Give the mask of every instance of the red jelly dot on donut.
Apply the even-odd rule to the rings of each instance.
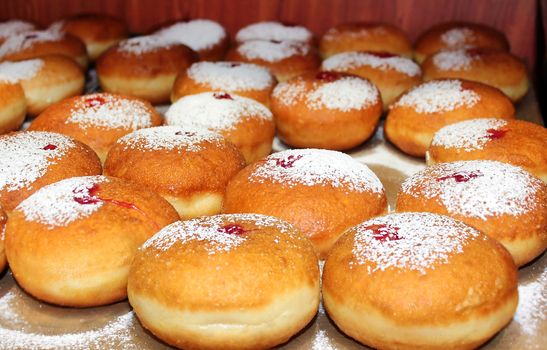
[[[25,34],[24,40],[29,40],[37,38],[39,36],[36,34],[27,34],[26,36]]]
[[[99,106],[105,104],[106,102],[104,98],[100,96],[96,96],[92,97],[85,99],[86,106],[89,107]]]
[[[177,131],[175,134],[175,135],[182,136],[182,135],[190,137],[196,136],[196,133],[187,131]]]
[[[442,181],[453,178],[457,183],[465,182],[484,175],[481,172],[477,170],[478,171],[462,172],[457,172],[450,175],[438,178],[437,177],[437,181]]]
[[[272,40],[274,39],[270,40],[270,42],[277,44],[280,44],[282,42],[279,40]]]
[[[214,98],[219,99],[228,99],[233,100],[232,96],[230,94],[226,93],[215,93],[213,94]]]
[[[241,225],[235,224],[229,224],[217,229],[219,233],[220,232],[230,234],[241,235],[246,233],[247,232]]]
[[[98,192],[99,188],[98,184],[92,184],[94,185],[89,188],[79,189],[74,189],[73,192],[75,195],[73,198],[76,202],[83,205],[88,204],[93,204],[101,202],[101,199],[97,197]]]
[[[233,67],[238,67],[242,64],[238,63],[232,63],[231,62],[230,67],[235,68]]]
[[[504,137],[508,130],[502,129],[489,129],[486,131],[487,133],[486,137],[492,140],[497,139]]]
[[[52,144],[49,144],[45,146],[44,145],[43,150],[53,150],[57,149],[57,146]]]
[[[284,158],[276,159],[276,165],[281,167],[284,168],[288,168],[293,167],[295,162],[303,157],[302,155],[296,155],[298,156],[290,155],[286,158]]]
[[[367,228],[372,231],[372,235],[374,239],[382,242],[398,240],[402,239],[398,234],[399,228],[397,227],[384,224],[380,224],[378,225],[373,225]]]
[[[388,52],[383,52],[385,51],[379,52],[372,52],[370,51],[366,53],[368,53],[381,58],[386,58],[397,57],[398,55]]]
[[[325,81],[330,82],[338,80],[341,76],[339,73],[327,71],[322,71],[318,73],[317,72],[316,79]]]

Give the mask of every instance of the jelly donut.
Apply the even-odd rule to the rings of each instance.
[[[518,167],[496,161],[479,160],[444,163],[433,165],[405,180],[397,196],[397,211],[422,211],[448,215],[477,229],[500,242],[511,254],[517,266],[522,266],[542,253],[547,247],[547,184]]]
[[[104,162],[107,152],[117,139],[135,130],[155,126],[162,125],[162,117],[148,102],[134,97],[107,93],[95,93],[66,99],[49,107],[30,123],[29,130],[37,130],[58,132],[72,137],[88,145],[98,154],[100,159]]]
[[[124,299],[127,295],[127,280],[129,268],[138,247],[163,227],[178,220],[177,213],[163,198],[151,191],[143,189],[119,179],[100,176],[87,176],[66,179],[44,187],[19,204],[10,216],[5,235],[5,246],[7,258],[14,277],[21,287],[36,298],[57,305],[83,307],[104,305]]]
[[[23,123],[25,118],[27,105],[25,95],[23,89],[20,84],[4,80],[0,74],[0,135],[13,131],[18,130]]]
[[[4,61],[8,60],[15,61],[40,57],[46,55],[51,55],[56,54],[66,56],[77,62],[84,70],[88,64],[88,59],[85,46],[79,39],[69,34],[56,30],[44,30],[40,31],[36,30],[9,36],[0,46],[0,61]]]
[[[465,22],[446,22],[434,26],[423,33],[417,40],[414,47],[414,57],[420,64],[429,56],[439,51],[450,49],[479,48],[485,48],[509,51],[509,44],[507,39],[503,33],[491,27],[481,24]]]
[[[332,56],[322,62],[321,70],[343,72],[356,75],[370,80],[380,90],[385,110],[399,95],[422,82],[422,74],[420,66],[408,58],[387,53],[361,52],[343,52]]]
[[[422,64],[424,76],[424,80],[429,80],[443,78],[457,78],[480,82],[497,88],[504,92],[514,102],[519,100],[525,95],[529,88],[530,82],[525,64],[517,57],[505,51],[492,49],[476,48],[470,48],[468,49],[461,49],[441,51],[428,57]]]
[[[102,168],[97,155],[87,146],[67,136],[55,133],[46,132],[26,131],[0,136],[0,205],[8,214],[13,209],[23,200],[42,187],[69,177],[101,174]]]
[[[271,96],[271,109],[274,115],[279,137],[282,141],[294,147],[303,148],[311,147],[338,150],[344,150],[357,146],[373,135],[381,115],[383,106],[380,93],[376,87],[366,79],[343,73],[323,72],[306,74],[277,85]]]
[[[349,230],[335,245],[324,266],[322,287],[323,303],[329,316],[343,332],[365,345],[380,349],[474,349],[485,342],[511,321],[518,304],[517,270],[509,254],[499,243],[465,224],[445,216],[426,213],[395,213],[367,221]]]
[[[283,221],[268,216],[252,214],[220,215],[177,222],[166,227],[146,242],[138,252],[131,266],[128,283],[128,297],[134,311],[144,327],[168,344],[185,349],[223,349],[227,350],[258,349],[268,349],[285,342],[308,324],[317,313],[320,297],[318,261],[311,244],[297,229]]]
[[[240,29],[236,34],[235,39],[237,43],[241,43],[256,40],[264,40],[300,42],[307,43],[313,45],[315,40],[312,32],[308,29],[302,26],[294,25],[273,21],[265,21],[263,22],[259,22],[248,25]]]
[[[278,81],[285,81],[289,79],[308,72],[316,71],[320,65],[320,60],[314,47],[307,43],[291,41],[280,41],[274,40],[270,41],[262,40],[245,41],[229,50],[226,59],[230,61],[234,61],[252,63],[268,68]]]
[[[355,51],[385,52],[412,58],[412,45],[406,34],[400,29],[389,24],[383,23],[347,23],[330,28],[321,39],[319,49],[321,56],[325,59],[331,56],[342,52]]]
[[[78,38],[85,43],[88,55],[91,61],[95,61],[100,55],[110,47],[114,45],[128,36],[128,30],[124,22],[116,18],[107,15],[99,14],[81,14],[69,17],[53,23],[49,28],[68,33]]]
[[[206,92],[200,94],[185,96],[170,106],[165,115],[165,124],[170,125],[176,125],[184,128],[204,128],[222,135],[240,150],[247,163],[251,163],[270,154],[275,133],[275,127],[272,114],[265,106],[251,99],[224,92]]]
[[[48,106],[68,97],[79,95],[83,92],[85,83],[85,76],[79,65],[74,61],[64,56],[58,55],[50,55],[39,58],[13,62],[7,61],[0,64],[0,80],[7,80],[20,83],[24,91],[27,104],[27,113],[31,116],[35,116],[42,112]]]
[[[0,274],[4,270],[7,264],[7,263],[4,246],[4,242],[5,228],[7,219],[7,215],[6,214],[2,208],[0,208]]]
[[[186,219],[204,215],[219,214],[228,181],[245,165],[245,160],[237,148],[216,133],[205,130],[192,129],[175,126],[164,126],[139,130],[119,139],[111,149],[105,163],[105,174],[125,179],[145,188],[153,189],[171,203],[178,212],[181,218]]]
[[[198,62],[193,64],[185,71],[180,73],[175,81],[171,94],[171,101],[174,102],[183,96],[201,93],[211,91],[224,92],[235,94],[253,99],[267,106],[269,105],[269,97],[276,83],[275,79],[268,69],[258,65],[238,62]]]
[[[495,160],[519,166],[533,174],[547,183],[547,133],[547,129],[540,125],[520,120],[504,120],[491,118],[474,119],[449,125],[440,129],[434,136],[431,144],[426,154],[426,161],[430,164],[463,160]]]
[[[253,163],[241,171],[229,182],[223,207],[224,213],[258,213],[278,217],[293,224],[310,238],[320,258],[325,258],[331,247],[345,230],[371,217],[386,213],[388,208],[385,192],[382,184],[375,174],[365,165],[340,152],[314,149],[288,150],[273,154],[260,161]]]
[[[485,118],[514,119],[515,109],[510,99],[497,89],[477,82],[453,79],[429,81],[415,87],[405,93],[390,107],[384,127],[385,135],[389,141],[403,152],[416,157],[424,157],[435,132],[447,125],[464,120],[479,118]]]
[[[11,36],[35,30],[36,26],[32,23],[25,21],[15,19],[13,20],[9,20],[4,22],[0,22],[0,45],[7,39]]]
[[[229,45],[229,39],[227,33],[220,23],[207,19],[197,19],[184,22],[179,22],[158,31],[156,34],[178,43],[183,44],[190,48],[199,54],[200,60],[209,61],[217,61],[222,59],[226,53]]]
[[[126,94],[145,99],[154,104],[164,103],[168,102],[171,90],[177,74],[187,68],[198,59],[198,55],[188,47],[158,35],[136,37],[122,41],[109,49],[98,59],[96,65],[99,82],[102,90],[108,92]]]

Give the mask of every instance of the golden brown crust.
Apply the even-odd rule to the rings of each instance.
[[[65,226],[58,226],[52,229],[39,222],[26,220],[24,213],[19,209],[12,212],[6,232],[6,253],[14,276],[21,287],[37,298],[54,304],[77,307],[86,307],[107,304],[126,298],[127,271],[135,253],[140,245],[162,227],[179,219],[176,211],[162,198],[151,191],[137,187],[119,179],[109,178],[109,181],[99,184],[101,198],[109,198],[135,205],[140,210],[134,210],[110,203],[106,203],[90,216],[76,220]],[[109,282],[108,274],[119,274],[121,278]],[[60,285],[66,287],[56,289]],[[103,277],[106,282],[101,281]]]
[[[433,113],[418,113],[413,106],[400,106],[395,102],[387,116],[384,128],[386,138],[402,151],[410,155],[418,157],[424,157],[433,137],[434,133],[444,126],[464,120],[479,118],[490,118],[494,117],[507,120],[514,119],[515,109],[511,101],[498,89],[480,83],[462,80],[461,85],[464,90],[474,91],[480,98],[473,106],[469,107],[465,104],[452,110]]]
[[[7,219],[7,216],[3,209],[0,206],[0,273],[3,273],[2,272],[6,266],[7,262],[5,253],[4,244],[4,232]]]
[[[408,57],[412,57],[412,45],[406,34],[400,29],[394,26],[384,23],[372,23],[356,22],[342,24],[332,28],[321,38],[319,49],[321,57],[326,58],[341,52],[354,51],[388,52]]]
[[[414,49],[414,54],[417,61],[421,63],[429,56],[444,49],[453,48],[475,47],[496,49],[509,51],[509,42],[503,33],[491,27],[477,23],[463,22],[446,22],[434,26],[423,33],[416,41]],[[455,40],[454,44],[450,45],[442,40],[442,35],[451,30],[456,30],[466,28],[471,31],[471,35],[461,35],[463,40]]]
[[[19,84],[10,83],[5,81],[0,81],[0,134],[4,134],[18,129],[23,123],[25,118],[27,105],[24,92],[22,86]]]

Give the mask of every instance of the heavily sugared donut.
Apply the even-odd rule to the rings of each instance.
[[[74,61],[64,56],[58,55],[50,55],[39,58],[13,62],[7,61],[0,64],[0,80],[5,80],[20,83],[24,91],[27,103],[27,114],[35,116],[42,112],[45,108],[65,98],[75,96],[80,94],[84,91],[85,77],[79,65]]]
[[[260,40],[245,41],[229,50],[226,59],[230,61],[235,61],[253,63],[268,68],[278,81],[285,81],[302,74],[309,72],[316,71],[320,65],[320,60],[314,47],[307,43],[294,41]]]
[[[509,50],[509,44],[505,35],[501,32],[491,27],[481,24],[465,22],[447,22],[433,26],[422,34],[415,43],[414,54],[415,59],[420,63],[424,61],[429,56],[439,51],[449,49],[480,48],[484,48],[497,49],[507,51]]]
[[[63,32],[68,33],[78,38],[85,43],[88,55],[91,61],[95,61],[100,55],[110,47],[114,45],[128,36],[128,30],[124,22],[116,18],[107,15],[99,14],[79,14],[81,15],[72,16],[53,23],[50,28]]]
[[[199,54],[200,60],[211,61],[217,61],[223,58],[229,46],[229,39],[227,33],[220,23],[207,19],[196,19],[185,22],[179,22],[156,32],[156,34],[178,43],[183,44],[190,48]]]
[[[154,104],[164,103],[168,102],[173,84],[178,73],[185,70],[198,59],[198,54],[184,45],[159,35],[149,35],[124,40],[109,49],[97,60],[96,67],[101,89],[108,92],[126,94],[145,99]]]
[[[422,64],[424,76],[424,80],[429,80],[443,78],[457,78],[480,82],[497,88],[504,92],[511,100],[516,101],[520,100],[527,92],[530,84],[525,64],[517,57],[505,51],[492,49],[478,48],[470,48],[468,49],[461,49],[441,51],[428,57]]]
[[[248,25],[240,29],[236,34],[235,39],[237,43],[241,43],[254,40],[279,41],[301,42],[313,45],[314,43],[314,37],[312,32],[308,29],[302,26],[294,25],[273,21],[265,21],[263,22],[259,22]]]
[[[329,316],[343,332],[367,346],[379,349],[474,349],[485,342],[511,321],[518,304],[517,271],[510,255],[499,243],[465,224],[445,216],[426,213],[397,213],[369,220],[351,229],[340,239],[332,250],[324,266],[322,287],[323,303]]]
[[[267,106],[269,105],[269,97],[276,83],[275,79],[267,68],[253,64],[237,62],[198,62],[193,64],[185,71],[180,73],[175,81],[171,95],[171,101],[174,102],[183,96],[196,94],[209,91],[226,92],[254,99]]]
[[[266,107],[254,100],[225,92],[206,92],[200,94],[185,96],[170,106],[165,115],[165,124],[179,126],[183,128],[203,128],[220,134],[236,146],[241,152],[247,163],[251,163],[271,153],[273,140],[275,133],[275,127],[272,114]]]
[[[384,126],[385,135],[389,141],[405,153],[413,156],[424,157],[435,132],[447,125],[464,120],[479,118],[485,118],[514,119],[515,109],[511,101],[498,89],[476,82],[452,79],[445,80],[435,80],[423,83],[403,94],[391,107]]]
[[[82,68],[86,68],[88,64],[88,59],[85,46],[79,39],[69,34],[66,34],[58,30],[44,30],[42,31],[31,31],[9,36],[0,46],[0,61],[4,61],[9,60],[13,61],[36,58],[46,55],[52,55],[56,54],[66,56],[77,62]]]
[[[20,84],[7,81],[0,76],[0,134],[4,134],[8,132],[18,130],[24,121],[26,112],[26,100],[24,92]]]
[[[22,201],[43,186],[50,184],[69,177],[101,174],[102,170],[100,162],[96,154],[87,146],[69,137],[57,133],[28,131],[29,132],[21,132],[0,136],[0,205],[8,213]]]
[[[11,36],[26,32],[32,31],[36,29],[36,26],[32,23],[25,21],[14,19],[16,20],[9,20],[4,22],[0,22],[0,45],[8,38]]]
[[[118,179],[101,176],[88,176],[66,179],[42,188],[21,203],[11,214],[6,228],[5,245],[7,258],[14,277],[22,288],[38,299],[58,305],[84,307],[103,305],[124,299],[127,294],[127,279],[129,268],[138,247],[163,227],[177,220],[177,213],[165,200],[155,193]]]
[[[2,273],[7,264],[6,256],[5,254],[4,243],[5,227],[7,219],[7,216],[3,209],[0,206],[0,274]]]
[[[322,62],[321,70],[343,72],[356,75],[368,79],[377,86],[380,90],[385,110],[399,95],[422,82],[422,74],[420,66],[408,58],[387,53],[361,52],[352,51],[354,52],[345,52],[334,55]]]
[[[325,258],[331,247],[345,230],[371,217],[387,213],[387,202],[383,185],[374,173],[365,165],[354,160],[346,154],[326,150],[306,149],[304,150],[289,150],[273,154],[262,160],[251,164],[236,175],[228,185],[222,211],[226,213],[258,213],[278,217],[293,224],[311,239],[320,258]]]
[[[105,174],[125,179],[137,184],[142,187],[152,189],[161,195],[173,205],[183,219],[206,215],[218,214],[221,208],[227,183],[245,164],[245,160],[237,148],[219,135],[211,131],[169,126],[138,130],[119,139],[112,147],[105,163]]]
[[[277,85],[271,97],[271,109],[274,115],[279,137],[282,141],[292,146],[302,148],[321,148],[337,150],[344,150],[357,146],[366,140],[373,134],[382,112],[382,101],[379,90],[366,79],[344,73],[330,72],[319,72],[306,74]]]
[[[66,99],[49,107],[30,123],[29,130],[37,130],[58,132],[72,137],[88,145],[98,154],[100,159],[104,162],[107,152],[117,139],[135,130],[162,125],[162,117],[149,103],[137,98],[121,95],[106,93],[95,93]]]
[[[321,39],[319,50],[322,57],[327,58],[331,56],[342,52],[355,51],[386,52],[395,54],[411,58],[412,54],[412,44],[404,32],[400,29],[394,26],[384,23],[345,23],[329,29]]]
[[[243,214],[239,215],[219,215],[174,223],[166,227],[146,242],[136,255],[129,274],[128,289],[129,301],[143,326],[168,344],[185,349],[223,349],[227,350],[268,349],[285,342],[309,323],[317,312],[319,304],[319,271],[317,258],[309,241],[292,226],[283,221],[263,215]]]
[[[512,255],[517,266],[522,266],[542,253],[547,247],[547,184],[518,167],[495,161],[480,160],[445,163],[433,165],[405,180],[397,197],[397,211],[423,211],[447,215],[462,221],[499,241]]]
[[[522,167],[547,183],[547,133],[547,129],[540,125],[520,120],[505,120],[490,118],[469,120],[449,125],[436,132],[426,155],[426,161],[430,164],[463,160],[496,160]]]

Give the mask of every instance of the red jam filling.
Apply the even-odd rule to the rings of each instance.
[[[293,167],[295,162],[303,157],[302,155],[296,155],[298,156],[290,155],[286,158],[284,158],[276,159],[276,165],[281,167],[284,168],[289,168]]]
[[[275,44],[279,44],[282,42],[278,40],[268,40],[271,42]]]
[[[103,105],[107,102],[106,101],[103,97],[99,96],[95,96],[93,97],[92,97],[85,99],[85,103],[87,107],[93,107]]]
[[[232,68],[241,66],[241,64],[239,63],[232,63],[231,62],[230,67],[232,67]]]
[[[214,98],[219,99],[226,99],[233,100],[232,96],[230,94],[226,93],[218,93],[218,92],[213,94]]]
[[[399,228],[397,227],[384,224],[380,224],[378,225],[373,225],[367,228],[372,231],[372,235],[374,239],[382,242],[398,240],[402,239],[398,234]]]
[[[465,172],[457,172],[447,176],[437,178],[437,182],[443,181],[449,179],[453,179],[457,182],[459,183],[463,182],[467,182],[472,179],[479,177],[484,175],[478,170],[477,171]]]
[[[24,40],[29,40],[37,38],[39,36],[36,34],[27,34],[26,36],[25,34]]]
[[[218,230],[216,231],[228,234],[242,235],[246,233],[247,231],[241,225],[235,224],[229,224],[222,227],[218,228]]]
[[[343,76],[342,75],[336,72],[326,71],[322,71],[318,73],[317,72],[316,79],[325,81],[330,82],[335,81],[341,78]]]
[[[179,131],[175,132],[175,135],[181,136],[183,135],[188,137],[192,137],[196,136],[196,133],[187,131]]]
[[[500,139],[503,138],[508,131],[509,130],[503,129],[489,129],[488,128],[486,137],[492,140],[496,139]]]
[[[382,58],[386,58],[397,57],[398,55],[388,52],[377,52],[367,51],[367,53],[368,53],[375,56]]]
[[[43,150],[53,150],[57,149],[57,146],[52,144],[49,144],[45,146],[44,145]]]

